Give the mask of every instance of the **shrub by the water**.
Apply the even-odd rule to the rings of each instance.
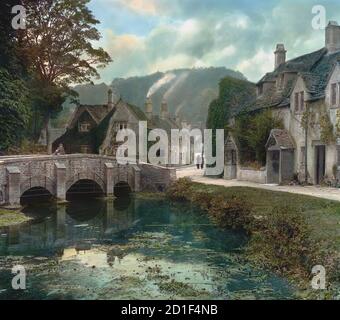
[[[204,185],[197,183],[193,183],[190,179],[184,178],[176,181],[168,190],[167,195],[171,200],[180,201],[190,201],[208,213],[217,226],[224,228],[241,228],[247,231],[250,237],[246,250],[247,255],[256,265],[268,268],[280,274],[287,276],[293,279],[303,287],[309,288],[311,271],[314,265],[323,264],[333,275],[336,263],[329,249],[321,250],[320,246],[312,235],[312,231],[303,212],[303,207],[318,208],[321,204],[302,197],[298,205],[288,206],[282,197],[293,197],[293,195],[286,195],[244,188],[242,190],[228,189],[221,187]],[[261,192],[266,193],[261,196]]]
[[[179,201],[186,201],[190,199],[190,189],[192,185],[192,184],[191,180],[187,178],[183,178],[178,180],[168,188],[167,193],[167,197],[172,200]]]
[[[284,205],[283,207],[273,207],[271,214],[253,228],[252,236],[248,248],[249,252],[256,262],[264,266],[268,266],[272,269],[281,274],[288,274],[297,278],[300,277],[307,279],[313,266],[316,264],[314,257],[319,252],[317,247],[313,242],[310,236],[310,231],[306,222],[302,214],[292,207]]]
[[[221,195],[217,194],[213,198],[211,202],[211,206],[209,212],[218,225],[223,228],[241,228],[248,229],[249,225],[252,220],[251,212],[247,204],[239,199],[235,198],[227,199]]]

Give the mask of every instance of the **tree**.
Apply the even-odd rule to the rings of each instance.
[[[21,60],[17,53],[16,40],[17,31],[13,28],[11,23],[13,18],[12,7],[21,3],[17,0],[4,0],[0,2],[0,152],[6,151],[11,146],[16,146],[20,144],[21,140],[25,135],[27,126],[30,119],[30,107],[29,94],[25,79],[27,73]]]
[[[235,126],[231,129],[235,138],[238,142],[240,147],[241,162],[250,162],[255,161],[262,165],[264,165],[266,161],[266,151],[265,146],[272,129],[279,129],[283,128],[282,120],[275,116],[273,114],[269,109],[256,114],[244,113],[237,117],[235,122]]]
[[[0,145],[0,150],[4,150],[13,145],[17,145],[23,136],[29,120],[30,118],[30,113],[28,97],[28,90],[23,81],[10,75],[8,71],[0,67]]]
[[[35,89],[33,94],[34,102],[34,113],[42,114],[43,120],[43,125],[47,130],[50,117],[62,110],[61,106],[68,95],[77,95],[68,88],[70,84],[89,82],[94,78],[100,78],[97,69],[106,66],[111,60],[110,56],[101,48],[95,49],[92,43],[99,40],[101,36],[99,32],[95,27],[99,22],[93,15],[87,6],[90,0],[21,0],[28,13],[26,28],[19,33],[18,42],[22,55],[26,57],[28,65],[32,73],[32,83]]]

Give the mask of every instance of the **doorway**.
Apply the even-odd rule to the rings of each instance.
[[[325,175],[325,171],[326,153],[326,149],[325,145],[318,145],[320,146],[315,146],[316,162],[315,161],[316,169],[316,179],[315,181],[317,185],[320,185],[324,179]]]
[[[267,179],[267,183],[279,184],[280,182],[280,151],[278,150],[273,150],[269,152],[269,166],[267,172],[268,176]]]

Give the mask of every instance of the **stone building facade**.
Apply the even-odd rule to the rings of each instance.
[[[307,166],[308,183],[319,184],[330,181],[336,183],[339,177],[340,157],[339,125],[340,120],[340,27],[337,22],[330,21],[325,31],[325,46],[320,50],[286,61],[286,50],[283,44],[278,44],[275,53],[275,62],[274,71],[265,74],[257,84],[257,97],[249,103],[241,106],[239,110],[254,113],[264,110],[272,110],[273,114],[282,119],[284,129],[274,130],[268,138],[267,149],[267,163],[265,169],[252,174],[255,178],[249,180],[259,180],[264,183],[282,183],[289,182],[297,177],[304,182],[306,176],[305,167]],[[226,154],[225,175],[226,179],[240,178],[243,174],[239,161],[237,144],[230,135],[226,143]],[[304,123],[309,123],[306,131]]]
[[[119,130],[126,129],[130,129],[135,132],[137,144],[136,147],[137,154],[132,156],[138,157],[139,123],[143,121],[147,122],[147,130],[158,129],[162,129],[166,131],[169,137],[171,129],[180,129],[181,125],[170,115],[166,101],[162,102],[160,115],[154,113],[152,103],[150,97],[146,100],[145,113],[139,108],[125,102],[116,95],[114,95],[111,89],[108,92],[108,101],[107,105],[78,105],[70,121],[66,131],[62,136],[54,141],[52,150],[56,150],[59,144],[62,143],[67,154],[83,153],[84,154],[98,154],[115,157],[117,156],[117,151],[122,142],[116,141],[116,137]]]

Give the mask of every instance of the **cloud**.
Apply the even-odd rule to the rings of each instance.
[[[254,56],[249,59],[242,60],[236,67],[240,71],[247,74],[250,78],[256,79],[258,76],[258,74],[264,75],[264,74],[273,70],[274,64],[274,56],[272,52],[270,51],[266,52],[262,49],[260,49]]]
[[[156,1],[152,0],[119,0],[121,5],[125,6],[131,10],[139,14],[142,14],[155,15],[158,13]]]
[[[277,43],[285,43],[288,58],[292,58],[321,48],[324,44],[324,30],[314,30],[311,25],[312,17],[312,8],[314,4],[320,4],[325,6],[328,20],[340,20],[340,1],[328,0],[289,0],[282,1],[272,0],[261,1],[251,0],[208,0],[98,0],[111,3],[110,12],[119,12],[119,18],[104,21],[102,28],[109,24],[100,45],[104,47],[112,56],[114,62],[102,72],[103,80],[110,81],[116,77],[122,77],[147,74],[158,71],[166,71],[176,68],[204,66],[223,66],[243,72],[249,80],[258,81],[264,73],[272,70],[274,65],[274,50]],[[103,12],[99,11],[94,13],[100,21]]]

